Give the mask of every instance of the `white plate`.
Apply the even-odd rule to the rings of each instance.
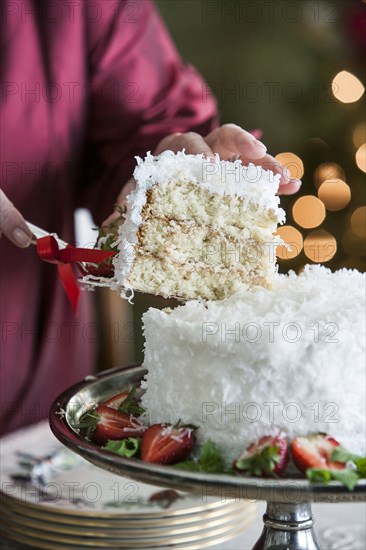
[[[112,474],[94,466],[59,443],[50,431],[47,421],[14,433],[2,438],[0,455],[1,461],[0,485],[2,493],[20,506],[36,507],[40,512],[96,517],[139,519],[157,517],[164,518],[176,515],[197,513],[231,505],[233,501],[211,497],[203,499],[199,496],[176,491],[170,493],[165,489]]]

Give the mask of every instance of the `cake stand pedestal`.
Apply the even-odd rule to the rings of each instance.
[[[314,521],[312,516],[310,503],[291,504],[278,502],[268,502],[266,513],[263,517],[264,525],[263,532],[252,550],[263,550],[267,549],[278,550],[320,550],[321,548],[316,538],[313,527]]]
[[[130,477],[142,482],[200,494],[204,503],[206,497],[215,495],[223,500],[229,499],[238,500],[242,499],[267,501],[267,510],[264,516],[264,529],[253,550],[321,550],[312,527],[314,522],[311,511],[311,502],[361,502],[366,500],[366,480],[360,481],[352,492],[336,481],[328,484],[313,484],[301,478],[273,479],[250,478],[220,474],[205,474],[180,470],[169,467],[145,463],[139,460],[128,459],[104,450],[89,442],[78,433],[74,427],[83,413],[115,393],[119,393],[130,384],[139,382],[146,372],[139,364],[126,367],[109,370],[96,377],[92,377],[70,388],[56,399],[50,410],[50,426],[55,436],[66,446],[97,466],[118,475]]]

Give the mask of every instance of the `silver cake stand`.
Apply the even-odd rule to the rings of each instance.
[[[131,477],[139,481],[189,492],[201,494],[203,501],[211,496],[219,496],[222,500],[231,499],[267,500],[267,510],[263,518],[264,524],[262,534],[252,550],[316,550],[320,547],[313,529],[314,520],[311,509],[311,502],[358,502],[366,500],[366,481],[360,481],[352,493],[337,481],[326,484],[312,484],[301,478],[289,478],[281,480],[250,478],[219,474],[206,474],[179,470],[172,467],[155,465],[132,459],[127,459],[101,449],[85,440],[73,427],[83,413],[112,394],[122,391],[125,386],[139,381],[146,372],[139,364],[126,367],[109,370],[96,377],[92,377],[70,388],[55,400],[50,410],[50,426],[55,436],[66,446],[97,466],[118,475]]]

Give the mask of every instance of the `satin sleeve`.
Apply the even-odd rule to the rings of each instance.
[[[153,151],[160,140],[171,133],[193,131],[204,135],[217,126],[217,108],[212,95],[207,93],[207,86],[196,70],[190,65],[184,63],[178,53],[153,1],[149,0],[119,1],[104,0],[100,5],[99,19],[86,25],[86,34],[88,57],[87,67],[90,93],[88,99],[84,159],[85,170],[82,185],[82,203],[91,209],[98,223],[109,215],[118,194],[133,172],[136,155],[143,157],[148,150]]]

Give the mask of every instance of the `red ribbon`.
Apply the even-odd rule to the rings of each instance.
[[[66,293],[75,313],[76,314],[80,290],[71,264],[76,262],[99,263],[116,254],[116,252],[106,251],[95,249],[76,248],[69,244],[65,249],[60,249],[56,240],[52,235],[37,239],[37,253],[42,260],[50,263],[57,264],[59,275]]]

